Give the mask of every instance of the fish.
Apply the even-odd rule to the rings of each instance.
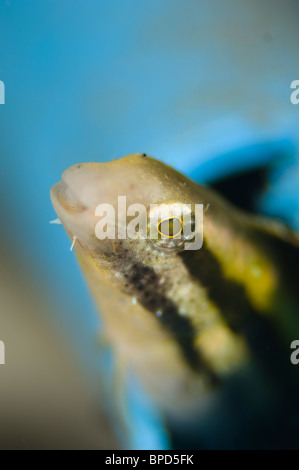
[[[125,374],[132,371],[163,415],[173,433],[174,446],[194,445],[198,448],[244,448],[252,446],[256,448],[298,447],[299,415],[296,394],[298,390],[298,372],[290,360],[290,343],[299,336],[299,297],[298,282],[299,236],[279,221],[248,213],[237,208],[209,187],[198,184],[164,163],[141,152],[104,163],[83,163],[72,166],[63,173],[62,179],[51,188],[51,198],[54,209],[72,243],[78,261],[103,320],[104,335],[113,350],[119,369]],[[177,240],[171,235],[167,237],[120,237],[118,229],[123,222],[117,214],[120,196],[126,196],[126,208],[133,204],[145,207],[148,221],[154,207],[163,204],[170,209],[169,221],[173,222],[173,207],[188,207],[194,216],[196,205],[203,208],[203,240],[199,249],[185,249],[188,243],[183,244],[185,219],[181,219],[181,238]],[[96,236],[96,227],[100,219],[97,206],[108,203],[114,210],[106,212],[106,223],[115,233],[114,239]],[[210,444],[208,434],[217,435],[217,442]],[[190,437],[184,441],[184,434]]]

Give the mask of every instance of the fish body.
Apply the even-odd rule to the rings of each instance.
[[[172,423],[197,422],[208,407],[212,408],[220,420],[221,416],[216,410],[228,407],[231,411],[230,419],[238,430],[239,420],[232,417],[244,414],[244,423],[248,421],[247,413],[255,413],[258,421],[250,425],[249,436],[259,436],[254,445],[274,446],[282,431],[270,432],[268,441],[263,439],[262,417],[269,417],[269,429],[282,421],[282,416],[288,415],[298,381],[296,370],[290,361],[290,343],[299,336],[298,291],[295,274],[298,260],[298,237],[280,223],[250,215],[238,210],[209,188],[197,184],[168,166],[144,154],[134,154],[108,163],[92,163],[75,165],[67,170],[51,191],[53,206],[69,237],[75,241],[74,248],[79,262],[104,321],[105,334],[113,348],[116,359],[124,371],[132,370],[164,415]],[[126,196],[126,208],[133,204],[142,204],[149,215],[153,204],[170,206],[177,204],[194,208],[196,204],[204,206],[203,225],[203,246],[198,250],[171,249],[147,238],[141,239],[119,238],[118,226],[122,223],[117,215],[107,222],[115,228],[116,239],[97,239],[95,228],[99,220],[96,209],[99,204],[110,204],[118,215],[119,196]],[[219,390],[225,390],[226,402],[211,397],[219,396]],[[288,435],[295,432],[287,419],[282,428],[290,427]],[[237,394],[238,404],[233,402]]]

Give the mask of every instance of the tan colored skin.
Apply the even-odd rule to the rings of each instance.
[[[114,349],[117,358],[125,369],[131,367],[161,408],[172,415],[192,413],[199,405],[200,401],[213,386],[213,378],[222,381],[252,363],[252,346],[242,332],[231,328],[221,309],[209,296],[209,288],[201,283],[197,277],[190,273],[182,252],[169,252],[158,249],[148,240],[98,240],[95,235],[95,226],[100,217],[95,217],[95,208],[101,203],[111,203],[116,209],[118,195],[127,195],[127,206],[133,203],[140,203],[149,208],[150,204],[174,202],[203,205],[209,208],[204,215],[204,247],[218,260],[222,275],[227,280],[241,285],[251,305],[261,317],[277,319],[277,327],[284,330],[284,348],[289,346],[288,322],[280,318],[281,304],[289,294],[284,288],[278,264],[273,260],[267,233],[274,232],[270,237],[290,239],[296,244],[296,240],[288,230],[278,224],[247,216],[234,208],[211,190],[198,185],[168,166],[143,154],[133,154],[116,161],[76,165],[63,172],[62,181],[52,187],[51,196],[54,208],[71,240],[76,235],[75,251],[82,269],[104,320],[106,334]],[[155,297],[158,288],[150,282],[138,292],[125,275],[133,272],[135,263],[149,268],[159,277],[159,290],[189,322],[196,333],[193,346],[200,357],[202,366],[195,370],[188,364],[177,339],[167,328],[163,327],[162,319],[158,317],[143,304],[144,290],[149,290],[148,295]],[[200,267],[203,254],[202,249],[192,253],[194,263]],[[291,299],[288,306],[288,315],[294,317],[296,308],[295,301]],[[235,311],[236,320],[242,312]]]

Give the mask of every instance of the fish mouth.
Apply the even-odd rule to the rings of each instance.
[[[63,179],[63,176],[62,180],[55,184],[51,189],[51,197],[53,205],[55,210],[61,208],[66,211],[70,213],[80,213],[86,210],[87,208],[79,199],[77,195],[73,192]]]

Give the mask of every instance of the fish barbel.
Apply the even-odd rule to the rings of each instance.
[[[265,393],[255,393],[253,409],[262,410],[269,402],[277,411],[277,423],[286,414],[297,380],[296,368],[290,363],[290,343],[299,336],[298,285],[296,277],[298,266],[298,237],[280,223],[240,211],[209,188],[197,184],[163,163],[144,154],[134,154],[108,163],[86,163],[72,166],[63,173],[61,181],[52,187],[51,196],[54,208],[70,239],[75,241],[74,250],[104,321],[105,334],[112,346],[117,360],[125,370],[132,369],[159,408],[168,416],[178,420],[191,417],[211,393],[238,377],[238,398],[250,410],[252,389],[266,389]],[[97,238],[95,228],[99,219],[95,208],[102,203],[110,203],[117,213],[119,195],[126,196],[127,204],[142,204],[150,212],[152,204],[203,204],[203,245],[200,249],[191,251],[175,245],[159,244],[157,240],[118,238],[117,229],[118,220],[109,220],[110,225],[117,227],[115,240]]]

